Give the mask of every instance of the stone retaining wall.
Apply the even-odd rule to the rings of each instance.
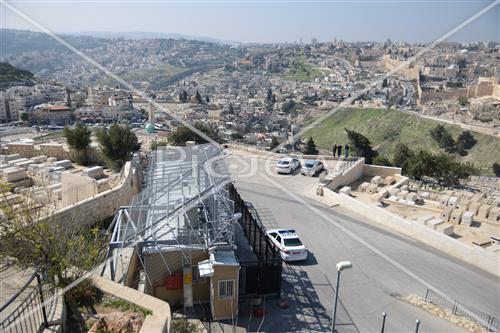
[[[352,166],[349,169],[342,171],[338,174],[330,174],[325,178],[327,181],[327,187],[332,190],[334,190],[342,186],[348,185],[360,178],[363,174],[364,170],[364,158],[361,158]],[[331,180],[327,179],[331,177]]]
[[[69,206],[63,208],[57,211],[53,215],[53,219],[61,221],[70,220],[78,217],[82,224],[93,225],[95,222],[103,220],[111,216],[122,206],[130,204],[134,195],[140,192],[142,177],[141,167],[137,157],[132,161],[126,162],[119,177],[119,181],[117,185],[111,189],[102,192],[98,194]]]

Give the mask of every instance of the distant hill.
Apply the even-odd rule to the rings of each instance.
[[[2,56],[4,56],[26,52],[44,51],[48,50],[62,52],[72,52],[64,46],[45,33],[37,32],[29,30],[5,29],[0,29],[0,33],[2,36]],[[79,49],[88,49],[95,48],[105,43],[106,40],[88,36],[66,36],[65,40],[72,45]]]
[[[347,141],[347,136],[344,128],[351,129],[364,135],[369,138],[373,145],[381,155],[391,158],[396,144],[400,142],[406,144],[414,150],[428,150],[435,153],[444,152],[430,136],[429,131],[440,123],[395,110],[381,109],[358,109],[352,108],[339,111],[326,119],[317,127],[310,130],[301,137],[306,138],[313,136],[315,142],[319,147],[330,151],[334,143],[345,145]],[[459,158],[464,161],[469,161],[481,168],[487,173],[491,173],[491,165],[495,162],[500,163],[500,138],[472,132],[478,143],[469,151],[468,155]],[[459,126],[443,124],[455,138],[463,131]]]
[[[129,76],[129,80],[140,81],[148,81],[152,89],[161,88],[195,72],[210,70],[215,66],[220,67],[247,53],[246,48],[195,40],[180,40],[161,38],[144,39],[139,42],[127,42],[123,39],[117,38],[100,38],[89,36],[81,36],[65,35],[61,37],[69,43],[119,75]],[[2,35],[2,54],[0,54],[0,61],[6,62],[28,69],[41,78],[54,79],[67,84],[96,84],[107,79],[107,76],[91,67],[85,60],[46,34],[26,30],[4,29],[0,31]],[[144,58],[161,55],[151,63],[146,64]]]
[[[8,63],[0,62],[0,89],[3,90],[9,87],[16,85],[33,85],[34,81],[34,75],[30,72],[26,70],[22,70],[15,67]]]
[[[243,44],[235,41],[230,41],[207,37],[200,37],[171,33],[137,32],[110,32],[97,31],[93,32],[57,33],[61,36],[70,44],[79,49],[93,49],[107,44],[109,38],[138,39],[184,39],[192,41],[197,41],[216,44],[235,45]],[[27,52],[34,52],[53,51],[70,53],[71,51],[47,34],[29,30],[7,29],[0,29],[0,33],[2,36],[2,57]]]
[[[73,36],[90,36],[100,38],[113,38],[136,39],[182,39],[200,41],[221,44],[237,45],[244,44],[241,42],[228,40],[224,40],[210,37],[198,36],[194,36],[176,33],[147,32],[141,31],[112,32],[107,31],[84,31],[80,32],[62,32],[61,34]]]

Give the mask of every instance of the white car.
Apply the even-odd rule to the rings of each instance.
[[[319,174],[320,173],[324,170],[324,166],[322,162],[317,160],[306,160],[303,165],[301,169],[301,174],[314,177],[314,176]]]
[[[279,249],[281,257],[284,261],[295,261],[306,260],[308,255],[307,249],[302,243],[300,239],[296,233],[294,229],[274,229],[266,232],[269,238],[274,245]]]
[[[296,169],[300,167],[300,161],[296,158],[288,157],[286,157],[277,162],[276,167],[276,172],[279,173],[289,174],[293,173]]]

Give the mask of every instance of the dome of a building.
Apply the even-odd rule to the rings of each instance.
[[[148,123],[145,128],[146,132],[149,133],[154,133],[155,131],[155,129],[154,124],[150,123]]]

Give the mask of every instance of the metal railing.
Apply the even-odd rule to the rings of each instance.
[[[48,315],[52,310],[54,303],[53,301],[45,301],[53,298],[52,288],[47,284],[42,283],[42,275],[36,271],[21,288],[4,304],[0,308],[0,332],[5,333],[17,332],[26,333],[40,332],[54,324],[48,321]]]
[[[442,296],[432,290],[428,289],[425,297],[425,301],[436,305],[451,311],[451,314],[460,316],[465,317],[478,323],[484,326],[491,331],[500,331],[500,323],[499,319],[470,307],[463,304],[457,301],[451,301],[442,297]]]
[[[241,213],[242,215],[238,222],[252,250],[257,259],[247,262],[239,261],[245,273],[243,284],[245,287],[242,295],[259,294],[273,295],[279,298],[281,294],[282,272],[282,260],[277,248],[272,243],[266,234],[265,229],[256,209],[249,203],[244,201],[233,184],[229,184],[229,192],[231,197],[235,204],[235,211]]]

